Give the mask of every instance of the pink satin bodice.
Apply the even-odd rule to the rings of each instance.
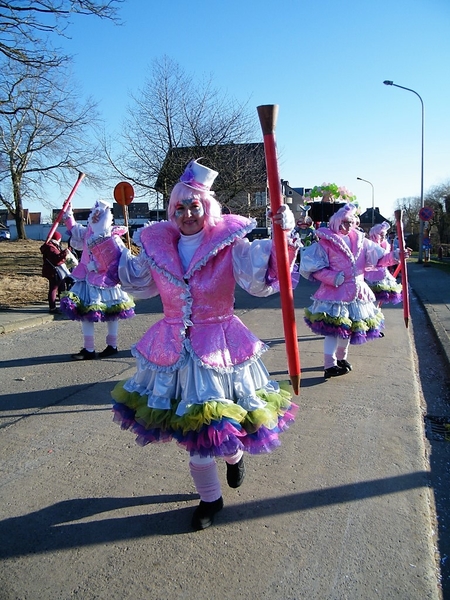
[[[213,229],[208,229],[204,239],[196,251],[185,273],[178,252],[179,233],[168,223],[159,223],[144,230],[141,235],[141,242],[162,301],[164,310],[164,318],[150,328],[135,347],[143,357],[162,370],[178,368],[184,346],[201,365],[225,372],[233,370],[235,366],[252,360],[266,349],[265,345],[247,329],[240,319],[233,312],[235,283],[232,260],[232,245],[235,240],[244,236],[252,227],[249,220],[236,215],[229,215]]]

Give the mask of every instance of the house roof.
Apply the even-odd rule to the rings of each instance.
[[[380,213],[379,208],[375,207],[375,209],[370,208],[366,209],[366,211],[360,215],[360,223],[365,225],[372,224],[372,212],[373,214],[373,224],[380,224],[384,222],[389,222],[389,219],[386,218]]]
[[[265,189],[267,180],[264,147],[264,143],[250,143],[246,144],[228,144],[205,147],[180,147],[171,149],[167,154],[157,179],[155,186],[156,191],[167,197],[173,187],[179,180],[188,162],[193,159],[203,158],[202,163],[215,170],[219,173],[213,187],[215,193],[225,191],[234,195],[244,190],[249,192]]]

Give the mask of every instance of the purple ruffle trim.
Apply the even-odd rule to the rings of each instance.
[[[199,431],[190,431],[184,434],[181,430],[154,428],[148,429],[135,420],[135,412],[127,406],[116,402],[113,407],[114,417],[114,422],[119,424],[123,430],[131,430],[136,436],[136,441],[138,445],[144,446],[150,443],[167,442],[173,439],[181,446],[191,454],[198,454],[203,457],[216,456],[224,457],[235,454],[239,449],[254,454],[260,454],[270,452],[280,445],[279,434],[287,430],[290,424],[294,421],[298,406],[293,403],[288,411],[278,418],[277,426],[272,430],[262,425],[255,433],[249,434],[240,424],[233,420],[224,418],[220,421],[214,421],[210,424],[202,427]]]
[[[348,339],[352,336],[352,332],[349,328],[342,326],[335,326],[327,323],[323,321],[318,321],[312,322],[306,317],[303,319],[313,332],[319,335],[328,336],[339,337],[344,339]]]
[[[103,312],[99,310],[91,310],[85,313],[80,312],[76,304],[68,297],[63,297],[60,302],[60,308],[64,315],[70,319],[76,321],[101,322],[115,321],[121,319],[127,319],[135,316],[135,312],[133,308],[123,309],[117,312]]]
[[[382,326],[374,329],[370,329],[366,332],[358,331],[353,332],[346,328],[340,326],[338,327],[327,324],[322,321],[312,322],[306,317],[303,319],[313,332],[319,335],[337,337],[344,339],[350,339],[350,345],[361,345],[369,341],[382,337],[381,335]]]
[[[398,304],[402,302],[402,294],[393,292],[381,291],[383,292],[374,292],[377,301],[387,305],[389,303],[394,305]]]

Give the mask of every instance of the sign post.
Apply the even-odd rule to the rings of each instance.
[[[133,187],[130,183],[126,182],[120,182],[115,186],[113,195],[117,203],[122,206],[123,209],[124,223],[127,229],[126,234],[127,243],[128,249],[131,249],[131,245],[129,232],[128,215],[128,205],[133,201],[134,197],[134,191]]]

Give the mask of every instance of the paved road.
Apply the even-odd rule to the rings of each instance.
[[[302,376],[297,423],[284,435],[282,447],[269,456],[248,457],[246,483],[237,491],[226,487],[224,465],[219,464],[225,504],[214,527],[202,532],[190,532],[190,518],[198,499],[187,471],[188,456],[174,444],[138,448],[129,432],[121,432],[111,421],[109,392],[115,382],[132,374],[135,365],[128,348],[159,315],[159,301],[139,302],[139,316],[120,327],[121,353],[111,359],[81,363],[70,361],[69,354],[81,347],[81,333],[77,323],[54,321],[0,335],[0,356],[2,371],[0,453],[1,457],[0,600],[125,599],[314,599],[398,598],[409,599],[441,598],[438,550],[443,551],[443,588],[446,584],[446,520],[435,521],[434,508],[445,509],[447,444],[424,435],[424,418],[433,410],[444,416],[448,406],[442,387],[427,396],[442,374],[439,366],[444,354],[419,359],[416,347],[434,344],[419,300],[412,294],[410,327],[405,329],[401,307],[386,308],[386,338],[350,350],[354,369],[348,376],[324,381],[322,366],[322,338],[311,335],[302,320],[303,309],[315,287],[302,280],[295,294]],[[238,292],[236,309],[243,321],[271,346],[265,361],[274,378],[286,379],[286,364],[278,297],[258,300]],[[419,281],[429,272],[417,264]]]

